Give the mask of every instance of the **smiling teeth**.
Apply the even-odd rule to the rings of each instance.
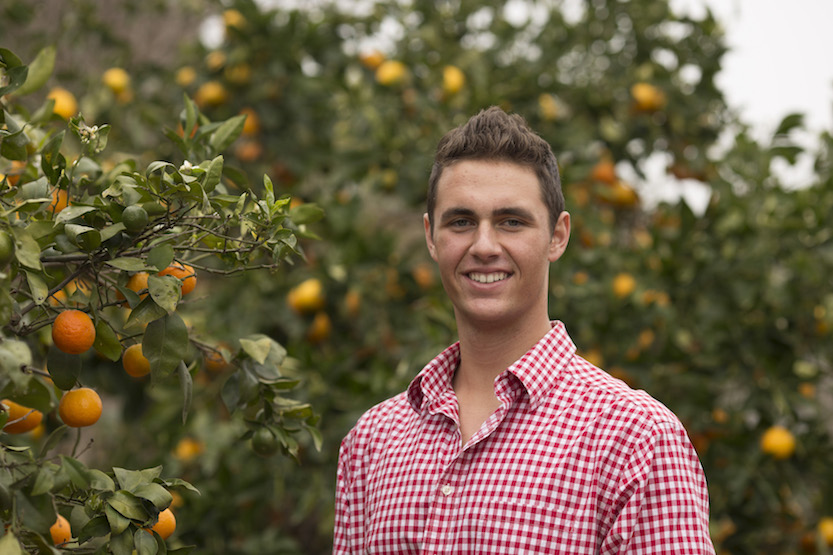
[[[469,275],[470,279],[479,283],[491,283],[503,280],[507,278],[508,274],[504,272],[499,272],[497,273],[492,273],[488,274],[480,273],[470,273]]]

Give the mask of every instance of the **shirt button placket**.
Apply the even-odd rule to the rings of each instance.
[[[440,489],[441,493],[446,497],[450,496],[453,493],[454,489],[450,484],[444,484]]]

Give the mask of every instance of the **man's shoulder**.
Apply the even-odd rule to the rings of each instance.
[[[409,402],[407,390],[383,401],[366,410],[359,418],[347,437],[359,438],[377,434],[381,431],[390,429],[412,417],[416,414]]]
[[[585,402],[596,404],[598,409],[616,417],[629,417],[642,421],[644,425],[652,428],[670,426],[675,428],[681,426],[679,418],[664,404],[643,390],[634,388],[619,378],[614,376],[578,356],[572,368],[571,376],[580,383],[585,392],[584,397]]]

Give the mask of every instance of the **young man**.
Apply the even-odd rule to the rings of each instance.
[[[580,357],[562,322],[548,320],[548,267],[565,252],[570,232],[570,215],[565,211],[556,162],[549,145],[529,129],[522,118],[492,107],[447,134],[439,143],[430,180],[424,227],[429,253],[438,265],[444,287],[453,305],[460,340],[440,354],[418,374],[406,391],[367,411],[342,443],[339,460],[334,554],[457,554],[714,554],[708,531],[708,493],[700,462],[679,420],[667,408],[643,392],[633,390]]]

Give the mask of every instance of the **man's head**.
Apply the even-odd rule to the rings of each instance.
[[[564,209],[564,201],[556,159],[549,144],[533,131],[529,127],[523,118],[516,114],[509,115],[497,107],[491,107],[470,118],[467,123],[448,132],[439,142],[429,181],[427,203],[427,212],[432,230],[434,225],[434,213],[437,197],[437,186],[444,169],[462,160],[476,160],[510,162],[532,169],[538,177],[542,198],[549,212],[550,228],[554,229],[559,216]]]

